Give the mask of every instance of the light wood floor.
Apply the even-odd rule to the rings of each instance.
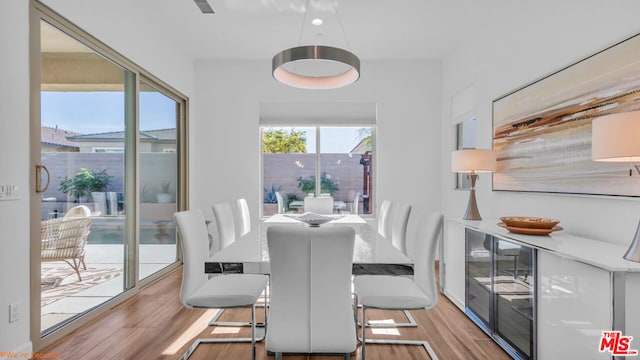
[[[250,337],[250,328],[235,328],[207,327],[208,322],[214,314],[213,310],[185,309],[179,301],[181,270],[177,270],[148,287],[132,298],[110,310],[104,315],[40,352],[61,354],[61,359],[178,359],[196,337]],[[411,311],[418,324],[418,328],[386,329],[388,335],[367,334],[367,338],[412,339],[427,339],[440,359],[510,359],[509,355],[501,349],[444,296],[440,296],[438,303],[432,310]],[[251,359],[250,343],[233,344],[201,344],[190,359]],[[429,359],[423,347],[413,346],[367,345],[367,360],[389,359]],[[250,314],[248,309],[226,310],[220,321],[248,321]],[[371,310],[367,312],[367,318],[404,320],[402,313]],[[286,360],[312,359],[319,360],[343,358],[334,356],[285,356]],[[263,341],[257,345],[257,359],[274,359],[273,355],[268,355]],[[361,359],[359,346],[356,353],[352,354],[352,359]],[[259,307],[257,313],[261,322],[263,312]]]

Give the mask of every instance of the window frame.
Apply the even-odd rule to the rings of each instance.
[[[260,205],[260,218],[264,219],[269,216],[264,214],[263,198],[265,186],[264,181],[264,154],[262,150],[262,146],[263,132],[265,128],[313,128],[315,133],[315,175],[316,179],[320,178],[322,173],[321,162],[321,140],[320,129],[325,128],[370,128],[372,137],[371,148],[372,153],[376,155],[377,149],[377,126],[374,124],[356,123],[330,124],[290,123],[278,123],[260,124],[258,132],[259,148],[260,182],[259,183],[260,188],[259,194],[261,195],[258,202]],[[372,173],[373,200],[377,198],[377,156],[373,156]],[[370,203],[370,214],[358,214],[365,218],[371,218],[376,216],[377,208],[374,204]],[[316,180],[316,186],[315,193],[320,194],[321,183]]]

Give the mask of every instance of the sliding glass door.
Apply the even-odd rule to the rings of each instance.
[[[33,157],[36,185],[32,200],[32,229],[38,228],[32,237],[32,338],[36,349],[71,331],[76,324],[90,319],[94,310],[101,310],[106,302],[123,301],[135,289],[180,265],[173,213],[186,208],[186,98],[40,4],[36,3],[31,29],[39,29],[39,36],[33,36],[32,53],[38,51],[32,67],[32,105],[37,111],[32,119],[32,147],[39,156]]]
[[[129,71],[106,59],[46,21],[41,21],[41,51],[40,140],[41,165],[48,176],[48,187],[40,193],[42,206],[39,216],[42,225],[41,248],[41,331],[44,336],[72,319],[123,292],[127,286],[124,276],[128,262],[125,258],[127,242],[134,240],[126,232],[127,217],[131,215],[125,211],[125,204],[132,202],[133,193],[126,183],[128,172],[132,170],[126,166],[125,153],[131,150],[127,146],[128,123],[133,123],[132,114],[126,106],[134,102],[135,94],[129,83],[134,75]],[[81,224],[77,219],[87,219],[87,225]]]
[[[143,279],[177,261],[177,244],[176,229],[173,220],[173,213],[177,211],[176,200],[176,190],[178,186],[178,167],[176,126],[178,123],[180,111],[180,103],[172,98],[149,81],[142,81],[139,96],[139,129],[138,133],[139,143],[138,147],[140,192],[139,201],[139,268],[138,279]]]

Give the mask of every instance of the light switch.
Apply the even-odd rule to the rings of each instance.
[[[0,185],[0,200],[15,200],[19,199],[18,189],[18,185]]]

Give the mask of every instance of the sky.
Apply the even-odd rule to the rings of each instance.
[[[83,134],[91,134],[118,131],[124,130],[124,97],[122,92],[41,92],[41,122],[43,126],[55,127]],[[176,105],[173,100],[158,92],[140,92],[140,130],[148,130],[172,128],[176,128]]]
[[[41,92],[41,122],[43,126],[54,127],[83,134],[90,134],[120,131],[124,131],[124,97],[122,92]],[[140,130],[149,130],[175,128],[176,114],[175,101],[158,92],[140,92]],[[328,127],[321,130],[321,153],[348,153],[361,140],[360,127]],[[307,134],[307,152],[315,153],[316,143],[315,128],[301,127],[293,127],[298,130],[304,130]]]

